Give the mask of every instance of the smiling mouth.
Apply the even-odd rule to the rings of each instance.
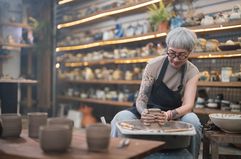
[[[177,62],[171,62],[175,65],[179,65],[181,63]]]

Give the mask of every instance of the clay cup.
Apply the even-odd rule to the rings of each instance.
[[[22,120],[21,115],[16,114],[12,113],[8,113],[10,114],[4,114],[0,115],[0,121],[1,129],[2,129],[0,133],[0,136],[4,138],[7,137],[19,137],[21,133],[22,127]]]
[[[74,121],[73,120],[62,117],[53,117],[55,118],[51,118],[47,119],[47,126],[52,127],[50,126],[57,125],[64,125],[68,127],[70,132],[69,145],[71,144],[72,138],[72,134],[74,125]]]
[[[86,129],[86,139],[89,151],[101,152],[105,152],[108,151],[109,144],[110,140],[110,136],[111,128],[109,124],[96,123],[96,124],[89,125]]]
[[[46,152],[64,152],[69,148],[70,144],[69,140],[71,135],[71,133],[68,126],[66,125],[53,125],[49,126],[40,126],[39,134],[40,144],[41,149]]]
[[[40,126],[44,126],[48,123],[47,122],[48,113],[44,112],[31,112],[33,113],[28,113],[28,133],[29,137],[36,138],[40,137],[39,136],[39,130]]]

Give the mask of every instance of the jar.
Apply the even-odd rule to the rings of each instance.
[[[241,110],[241,105],[240,104],[236,104],[232,103],[231,105],[230,103],[231,112],[240,112]]]
[[[226,100],[221,100],[221,110],[230,110],[230,102]]]
[[[232,74],[232,67],[222,67],[221,74],[221,81],[224,82],[230,82],[230,78]]]

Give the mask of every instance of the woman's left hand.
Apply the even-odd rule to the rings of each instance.
[[[163,111],[161,111],[156,118],[156,120],[159,124],[160,125],[164,125],[166,122],[168,117],[167,112]]]

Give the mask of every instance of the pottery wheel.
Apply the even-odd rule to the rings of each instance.
[[[185,131],[189,131],[193,129],[192,125],[184,122],[178,121],[168,121],[162,126],[161,126],[157,124],[149,126],[147,126],[144,124],[139,120],[131,120],[129,121],[123,121],[118,123],[119,126],[123,129],[133,130],[133,131],[137,130],[148,131],[165,132],[174,132]]]

